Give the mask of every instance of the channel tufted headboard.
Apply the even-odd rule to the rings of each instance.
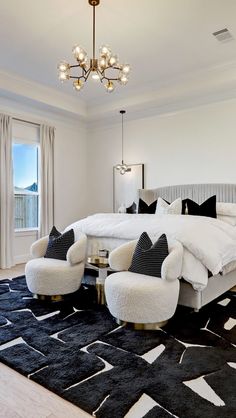
[[[211,196],[216,195],[217,202],[227,202],[236,203],[236,184],[188,184],[186,185],[177,185],[162,187],[154,189],[139,189],[138,193],[139,197],[149,204],[151,203],[159,197],[163,198],[170,202],[174,201],[177,198],[181,197],[182,199],[189,198],[201,204],[205,200]]]

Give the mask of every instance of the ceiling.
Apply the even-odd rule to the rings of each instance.
[[[83,45],[90,55],[92,47],[92,9],[87,0],[41,0],[37,2],[30,0],[9,0],[0,2],[0,70],[43,84],[74,97],[79,96],[88,106],[109,105],[115,101],[125,103],[131,96],[157,92],[162,88],[178,80],[182,80],[190,74],[231,63],[236,61],[236,40],[220,44],[211,33],[227,27],[236,39],[236,0],[101,0],[101,4],[97,8],[97,50],[101,44],[109,44],[119,56],[121,62],[131,63],[132,71],[128,86],[120,86],[111,94],[106,93],[100,84],[90,80],[80,93],[74,91],[70,82],[62,84],[57,80],[57,64],[62,58],[73,64],[72,46],[77,43]]]

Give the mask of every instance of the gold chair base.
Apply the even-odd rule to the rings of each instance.
[[[37,294],[33,294],[33,296],[36,300],[37,299],[41,301],[50,302],[59,302],[64,300],[64,296],[62,295],[45,295]]]
[[[123,321],[119,319],[115,318],[117,323],[118,324],[134,330],[157,330],[162,327],[168,323],[168,320],[157,323],[135,323]]]

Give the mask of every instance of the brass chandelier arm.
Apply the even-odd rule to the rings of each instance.
[[[115,78],[107,77],[103,75],[102,78],[103,79],[109,81],[117,81],[117,78]]]
[[[99,75],[99,79],[102,84],[103,78],[102,72],[98,69],[97,70],[97,74]]]
[[[78,80],[83,79],[85,80],[85,76],[81,75],[83,76],[69,76],[70,79],[74,79]]]
[[[87,72],[86,71],[84,78],[86,82],[91,72],[91,68],[89,68]]]
[[[92,69],[90,69],[86,71],[84,70],[83,69],[83,74],[80,76],[71,76],[70,74],[69,78],[72,79],[78,79],[76,80],[84,79],[84,81],[88,81],[87,80],[90,74],[91,70]]]

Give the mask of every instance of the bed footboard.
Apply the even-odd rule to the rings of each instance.
[[[236,270],[233,271],[223,276],[219,274],[209,278],[207,287],[201,291],[197,291],[193,289],[192,285],[183,281],[180,282],[180,292],[179,297],[178,304],[188,307],[192,307],[196,310],[198,310],[208,303],[215,299],[227,291],[236,286]]]

